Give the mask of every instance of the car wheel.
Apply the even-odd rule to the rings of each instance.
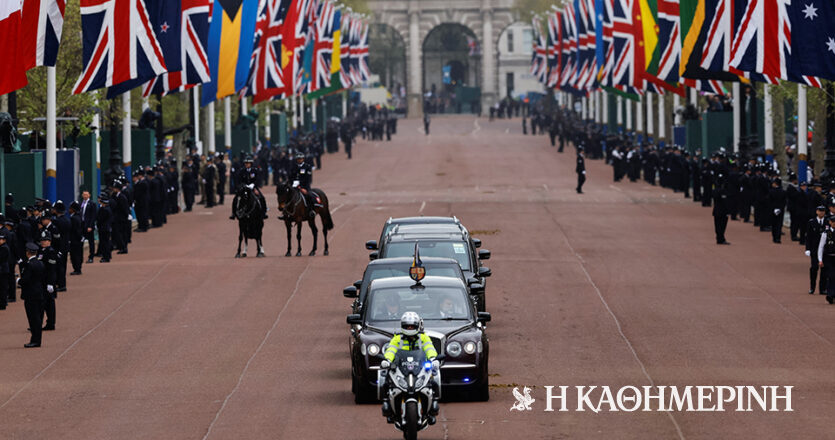
[[[355,400],[355,404],[363,404],[372,403],[376,402],[376,388],[365,384],[358,378],[356,385]]]

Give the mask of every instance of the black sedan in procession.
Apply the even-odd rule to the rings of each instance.
[[[457,217],[427,216],[417,216],[417,217],[389,218],[384,225],[379,240],[370,240],[366,242],[366,249],[374,251],[378,249],[379,244],[381,244],[385,238],[395,227],[411,225],[456,225],[463,229],[464,232],[468,232]],[[474,238],[472,240],[476,248],[481,247],[481,240]]]
[[[477,299],[477,311],[486,311],[486,297],[485,292],[486,278],[491,276],[491,270],[481,264],[482,260],[488,260],[492,254],[486,249],[476,250],[468,234],[463,230],[445,225],[417,225],[394,228],[385,238],[380,247],[379,258],[383,259],[413,256],[415,244],[419,246],[421,256],[449,258],[455,259],[459,264],[472,293]]]
[[[406,311],[414,311],[423,319],[425,332],[432,340],[438,353],[447,355],[441,369],[441,383],[444,391],[460,390],[474,400],[484,401],[489,399],[488,367],[489,341],[483,324],[490,321],[490,313],[477,312],[469,298],[467,289],[462,281],[449,277],[427,276],[418,285],[409,277],[382,278],[372,281],[368,289],[367,298],[361,313],[348,315],[347,322],[352,328],[349,341],[352,364],[352,387],[356,403],[373,402],[376,398],[377,372],[388,342],[400,328],[400,318]]]
[[[360,313],[362,309],[370,283],[376,279],[408,276],[410,267],[414,261],[413,257],[399,257],[374,260],[370,262],[366,268],[362,279],[343,289],[343,296],[354,299],[352,306],[352,313]],[[468,282],[457,261],[449,258],[427,257],[422,257],[421,260],[427,275],[456,278],[465,283]],[[476,301],[478,292],[471,292],[471,300]]]

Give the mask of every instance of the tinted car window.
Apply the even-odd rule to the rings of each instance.
[[[420,240],[420,252],[421,256],[450,258],[455,259],[463,270],[470,270],[471,265],[467,246],[465,242]],[[415,242],[390,242],[385,247],[385,258],[406,257],[410,257],[414,255]]]
[[[407,287],[403,288],[391,288],[375,289],[369,293],[369,301],[367,322],[390,322],[399,321],[402,314],[408,311],[413,311],[417,313],[425,320],[450,319],[459,319],[466,320],[470,319],[470,314],[467,294],[462,289],[433,287],[434,288],[414,289]]]

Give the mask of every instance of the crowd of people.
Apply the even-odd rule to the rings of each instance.
[[[127,254],[135,232],[142,233],[165,226],[170,215],[192,211],[196,203],[208,209],[225,203],[226,194],[234,195],[245,185],[253,187],[266,207],[263,195],[258,188],[266,186],[271,178],[274,185],[296,183],[302,193],[312,184],[312,170],[322,168],[322,158],[326,144],[328,153],[338,152],[340,139],[350,159],[352,145],[359,135],[370,140],[381,140],[383,131],[389,138],[396,129],[396,119],[387,112],[372,112],[362,105],[346,120],[330,122],[324,136],[315,132],[291,136],[287,147],[256,145],[253,153],[230,159],[226,153],[206,155],[193,150],[184,159],[178,173],[176,159],[169,153],[155,165],[137,168],[129,178],[124,174],[106,175],[107,183],[94,200],[89,189],[82,189],[79,200],[67,204],[39,198],[20,208],[13,194],[5,195],[5,212],[0,217],[0,311],[19,300],[23,300],[31,336],[25,347],[41,347],[42,332],[56,330],[56,301],[58,293],[67,291],[68,263],[71,268],[70,276],[81,276],[86,253],[86,264],[110,262],[114,256]],[[235,214],[233,198],[232,219]]]
[[[784,226],[788,222],[788,234],[790,241],[805,247],[805,254],[810,260],[810,287],[808,293],[825,295],[829,304],[835,303],[835,182],[823,182],[815,178],[808,182],[799,180],[797,175],[790,172],[784,181],[773,162],[768,162],[756,157],[745,158],[737,153],[729,153],[721,148],[709,155],[703,155],[700,149],[691,154],[679,146],[659,145],[637,140],[635,134],[607,133],[599,124],[581,120],[577,114],[564,109],[557,109],[549,114],[539,109],[531,109],[532,130],[535,120],[541,134],[544,126],[552,136],[551,145],[555,145],[553,135],[559,137],[560,153],[568,141],[577,148],[578,194],[585,179],[584,152],[594,152],[591,157],[603,159],[613,168],[613,181],[618,182],[627,179],[632,182],[642,180],[649,184],[667,188],[711,209],[717,245],[729,245],[725,232],[729,221],[739,221],[751,224],[760,231],[769,233],[771,241],[776,244],[782,243],[785,235]]]

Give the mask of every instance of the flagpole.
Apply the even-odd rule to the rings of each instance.
[[[213,154],[216,150],[216,133],[215,110],[215,102],[213,101],[208,104],[207,109],[207,147],[208,153]],[[202,156],[204,150],[199,146],[199,152]]]
[[[271,108],[269,100],[263,107],[266,114],[265,137],[267,142],[271,144]]]
[[[646,136],[643,136],[644,130],[643,118],[644,116],[644,106],[646,98],[650,93],[645,93],[638,102],[635,103],[636,119],[636,133],[639,133],[640,138],[644,138]]]
[[[764,84],[764,135],[765,149],[767,161],[771,163],[774,159],[773,155],[774,149],[773,127],[772,108],[772,97],[770,92],[770,88],[768,84]],[[801,92],[800,89],[803,89],[804,99],[805,102],[805,88],[800,84],[798,91],[799,96]]]
[[[101,190],[101,157],[99,137],[101,130],[101,121],[98,94],[93,102],[95,102],[96,111],[93,116],[92,123],[93,126],[98,133],[93,132],[93,142],[96,165],[96,183],[95,188],[90,188],[92,198],[97,197]]]
[[[609,115],[608,108],[609,104],[608,93],[604,91],[601,91],[602,107],[602,111],[601,122],[608,125],[609,119],[608,121]]]
[[[123,114],[122,123],[123,168],[126,176],[130,179],[131,173],[132,150],[131,137],[131,100],[130,91],[122,93],[122,110]]]
[[[691,88],[690,91],[690,99],[691,103],[697,110],[698,112],[698,92],[695,88]]]
[[[741,117],[740,106],[742,105],[742,101],[740,91],[740,82],[733,82],[732,86],[733,102],[732,114],[733,126],[733,151],[738,153],[741,136],[741,125],[740,121]]]
[[[241,113],[244,117],[248,115],[248,103],[247,98],[245,95],[240,101],[241,109]]]
[[[618,95],[616,97],[616,106],[617,104],[616,113],[616,122],[619,130],[623,130],[623,100],[622,96]]]
[[[647,100],[646,105],[646,133],[647,141],[655,133],[654,126],[654,117],[653,94],[648,92],[645,96],[646,96]]]
[[[231,97],[228,96],[224,98],[224,151],[228,151],[231,150],[231,144],[232,140],[231,131]]]
[[[803,84],[798,84],[798,119],[797,142],[798,166],[798,176],[799,180],[806,181],[808,177],[807,174],[807,157],[808,153],[807,138],[807,101],[806,88]],[[766,112],[767,121],[770,116],[770,112]]]
[[[626,106],[626,127],[627,131],[631,131],[634,129],[632,116],[633,114],[633,108],[632,101],[628,99],[625,100]]]
[[[293,93],[291,96],[292,119],[292,126],[293,130],[296,130],[297,126],[298,109],[297,108],[296,101],[296,97]]]
[[[48,200],[55,202],[57,197],[57,160],[56,137],[56,69],[54,66],[47,66],[47,124],[46,129],[47,133],[46,148],[46,179],[47,185],[45,189],[45,195]]]
[[[299,101],[299,126],[301,127],[301,131],[304,132],[305,130],[305,101],[303,97],[299,95],[298,103]]]
[[[195,146],[197,147],[198,151],[202,153],[202,145],[200,139],[200,116],[199,93],[200,85],[197,85],[192,88],[191,95],[192,93],[193,113],[194,123],[193,127],[194,139]]]
[[[680,101],[681,97],[677,94],[674,94],[673,97],[674,125],[676,126],[680,126],[681,124],[681,116],[677,111],[678,109],[681,105]]]
[[[656,140],[658,144],[666,139],[665,109],[665,97],[663,94],[659,94],[658,99],[658,135]]]

